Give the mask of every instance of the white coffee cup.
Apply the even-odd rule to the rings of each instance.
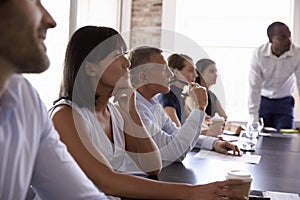
[[[226,179],[236,179],[243,180],[243,183],[236,185],[231,185],[230,188],[231,189],[234,191],[238,192],[248,197],[246,198],[249,199],[249,195],[251,186],[251,183],[253,179],[251,174],[249,171],[243,170],[232,170],[228,172],[227,171]]]
[[[224,126],[225,121],[224,117],[219,116],[216,114],[215,116],[211,118],[211,121],[212,125],[217,124],[223,124]]]

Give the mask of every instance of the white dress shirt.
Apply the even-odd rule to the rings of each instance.
[[[42,199],[56,200],[95,199],[107,199],[104,193],[100,192],[86,176],[68,152],[65,146],[60,140],[57,132],[55,131],[47,112],[37,93],[23,76],[19,75],[13,75],[10,79],[3,93],[0,97],[0,199],[11,200],[19,200],[24,199],[30,184]]]
[[[182,127],[178,128],[176,126],[165,112],[158,100],[157,97],[153,97],[150,102],[146,99],[137,91],[136,99],[137,109],[146,128],[152,136],[157,145],[160,150],[162,160],[171,162],[179,160],[179,161],[183,160],[188,152],[194,147],[202,148],[211,150],[213,147],[213,143],[218,139],[211,137],[200,135],[201,130],[201,126],[203,122],[205,116],[204,112],[198,109],[194,109],[186,120]]]
[[[286,52],[279,57],[272,54],[271,47],[271,43],[267,43],[255,49],[252,57],[249,75],[249,99],[248,103],[249,113],[251,118],[256,121],[258,120],[258,112],[260,104],[260,100],[261,96],[268,97],[266,98],[274,99],[286,97],[292,95],[294,89],[295,75],[297,78],[297,85],[300,92],[300,48],[292,44],[289,51]]]

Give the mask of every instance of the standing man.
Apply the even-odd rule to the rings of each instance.
[[[255,49],[251,62],[249,77],[249,81],[250,91],[248,104],[250,117],[253,122],[257,122],[259,118],[263,118],[265,127],[274,127],[278,130],[286,128],[293,128],[294,120],[294,98],[291,96],[294,90],[295,76],[297,80],[298,89],[300,90],[300,48],[294,45],[291,41],[291,33],[287,25],[281,22],[275,22],[268,26],[267,33],[269,42]]]
[[[48,68],[49,63],[44,42],[46,35],[47,29],[55,27],[56,23],[46,10],[41,4],[40,0],[0,0],[0,106],[0,199],[10,200],[21,199],[25,199],[27,191],[31,186],[39,195],[42,199],[107,199],[107,197],[97,189],[81,170],[60,140],[58,135],[48,117],[48,114],[38,95],[28,81],[24,79],[21,73],[39,73],[44,71]]]

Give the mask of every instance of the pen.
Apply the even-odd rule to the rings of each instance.
[[[222,141],[233,142],[237,142],[239,140],[235,139],[229,140],[225,140],[222,136],[218,136],[218,139]]]

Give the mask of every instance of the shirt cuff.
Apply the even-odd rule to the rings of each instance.
[[[217,138],[208,136],[204,136],[202,146],[201,144],[201,149],[212,150],[213,148],[214,143],[220,139]]]

